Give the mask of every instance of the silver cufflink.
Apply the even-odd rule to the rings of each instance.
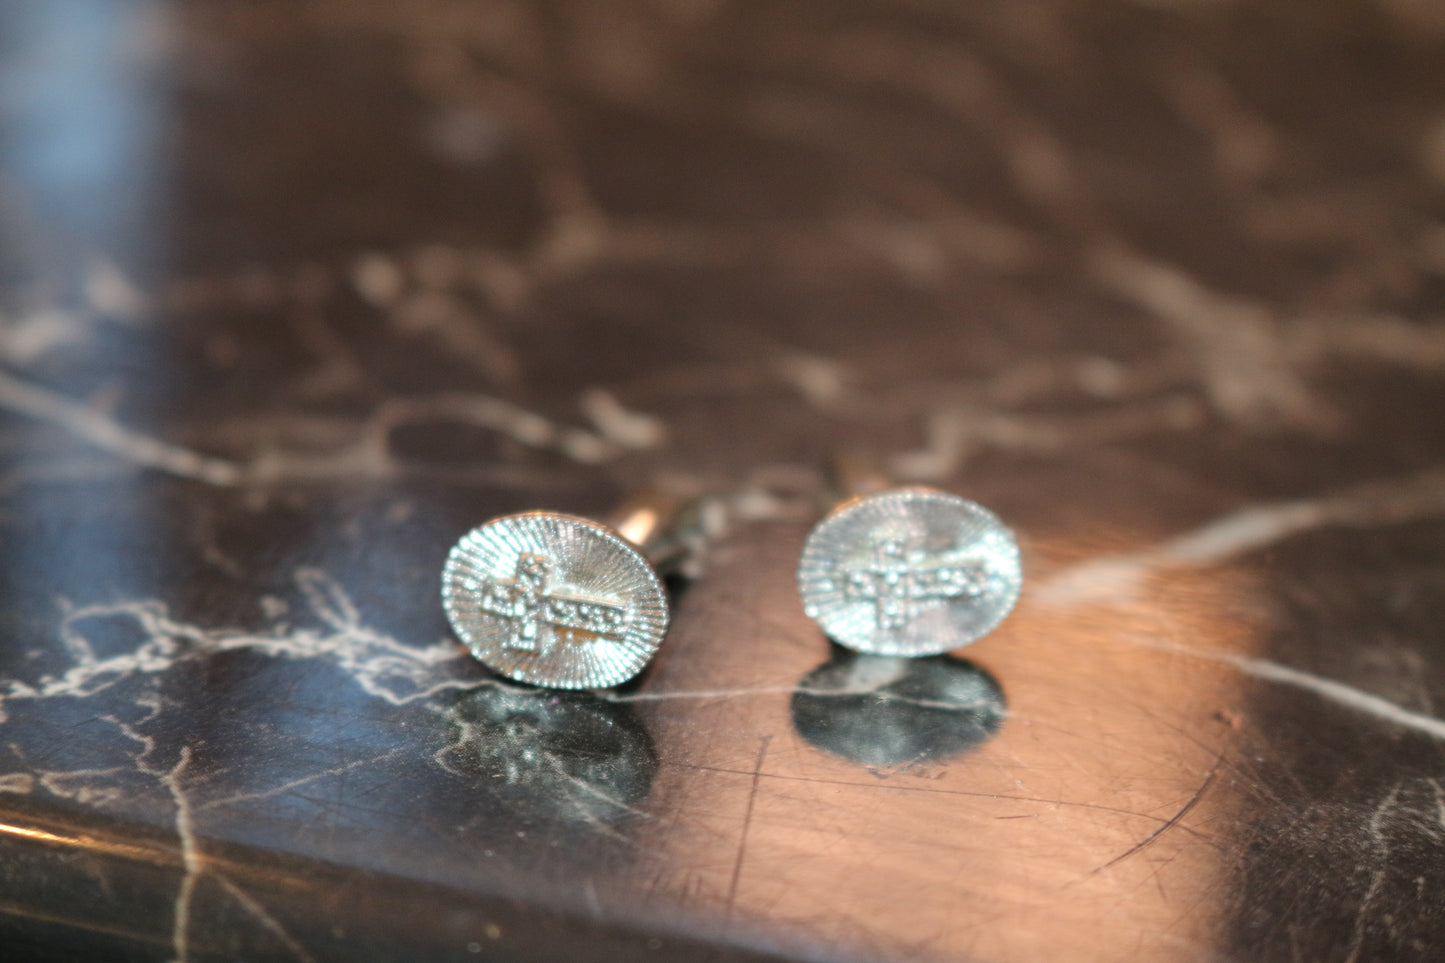
[[[902,487],[854,497],[835,507],[809,534],[796,573],[805,611],[834,641],[849,648],[876,655],[913,656],[935,655],[965,646],[985,636],[1001,623],[1019,599],[1022,577],[1020,552],[1014,535],[994,513],[967,499],[928,487]]]
[[[662,579],[641,547],[659,541],[676,509],[660,501],[634,504],[611,525],[560,512],[536,511],[500,516],[466,533],[451,550],[442,574],[442,603],[454,631],[478,660],[507,678],[540,686],[569,689],[593,689],[617,686],[638,674],[656,653],[667,631],[670,613]]]

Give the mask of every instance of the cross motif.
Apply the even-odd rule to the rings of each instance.
[[[868,565],[841,569],[844,596],[851,600],[865,600],[874,602],[877,628],[887,630],[902,628],[931,603],[964,596],[974,597],[982,594],[986,587],[986,569],[978,563],[922,567],[911,561],[904,541],[888,537],[878,543],[874,561]]]
[[[629,609],[608,600],[549,591],[553,563],[543,555],[523,554],[519,557],[513,580],[507,581],[486,581],[481,588],[480,608],[510,621],[510,630],[504,648],[527,650],[545,658],[557,640],[553,629],[580,631],[612,641],[620,641],[629,619]]]

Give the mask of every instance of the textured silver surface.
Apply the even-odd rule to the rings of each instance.
[[[660,578],[637,549],[603,525],[581,517],[551,512],[532,512],[499,517],[471,531],[454,546],[442,574],[442,601],[453,628],[476,658],[499,673],[516,680],[549,687],[577,689],[613,687],[635,676],[649,661],[664,637],[670,615]]]
[[[806,612],[836,641],[855,650],[876,654],[913,656],[937,654],[969,644],[989,633],[1006,617],[1018,599],[1022,576],[1019,552],[1013,533],[989,510],[957,496],[927,488],[903,488],[851,500],[834,509],[809,535],[799,564],[798,581]]]

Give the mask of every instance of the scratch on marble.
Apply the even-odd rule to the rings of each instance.
[[[109,767],[40,773],[39,786],[57,797],[72,799],[84,805],[109,802],[119,798],[122,794],[118,788],[93,785],[91,781],[99,777],[113,776],[123,771],[122,767]],[[70,784],[78,784],[74,789]]]
[[[1359,361],[1372,359],[1404,368],[1430,372],[1445,368],[1445,324],[1416,322],[1384,314],[1367,314],[1352,316],[1317,316],[1298,320],[1284,329],[1287,356],[1300,363],[1309,363],[1331,356]]]
[[[1251,184],[1268,172],[1277,154],[1274,132],[1267,122],[1244,107],[1219,73],[1205,63],[1187,62],[1165,66],[1162,76],[1164,92],[1181,116],[1211,139],[1215,164],[1221,172],[1232,179]]]
[[[593,784],[570,773],[566,772],[558,765],[558,771],[570,784],[574,785],[580,790],[595,797],[606,804],[613,806],[634,816],[655,821],[658,817],[651,813],[633,806],[603,791]]]
[[[602,388],[593,388],[582,393],[580,405],[584,414],[597,428],[603,438],[622,449],[646,449],[655,448],[662,444],[666,437],[666,429],[661,419],[655,416],[626,408],[612,393]]]
[[[1361,527],[1394,524],[1418,518],[1445,516],[1445,470],[1434,469],[1400,479],[1373,482],[1321,497],[1247,508],[1230,514],[1143,552],[1087,561],[1054,576],[1030,594],[1035,601],[1058,606],[1131,601],[1152,573],[1170,568],[1213,565],[1315,528],[1334,525]],[[1445,721],[1424,713],[1415,712],[1353,686],[1268,660],[1226,652],[1204,650],[1162,641],[1134,637],[1127,639],[1129,645],[1228,665],[1248,676],[1305,690],[1344,707],[1445,741]]]
[[[438,244],[426,244],[408,255],[396,256],[373,251],[363,254],[354,261],[349,271],[352,286],[363,299],[379,310],[395,330],[404,335],[426,335],[438,340],[454,356],[465,360],[495,382],[514,386],[520,379],[521,365],[515,352],[462,296],[468,283],[477,287],[484,296],[496,294],[487,272],[475,270],[479,258],[467,249]],[[507,298],[490,297],[493,302],[507,302]]]
[[[1125,640],[1130,646],[1227,665],[1251,677],[1311,692],[1326,700],[1377,719],[1445,741],[1445,720],[1406,709],[1392,702],[1352,686],[1268,660],[1168,643],[1133,638]]]
[[[103,258],[92,258],[83,277],[83,290],[88,307],[99,316],[133,323],[143,320],[150,311],[149,299],[127,275],[113,261]]]
[[[424,290],[408,294],[385,315],[397,331],[406,335],[425,335],[438,341],[451,357],[460,358],[498,384],[515,385],[520,379],[520,362],[512,350],[471,307],[448,291]]]
[[[10,410],[65,429],[93,445],[138,466],[157,470],[221,487],[232,487],[241,483],[244,475],[241,467],[227,460],[199,454],[182,447],[162,442],[125,427],[101,412],[34,385],[5,372],[0,372],[0,406]]]
[[[1445,830],[1445,789],[1439,780],[1427,777],[1426,781],[1431,787],[1435,798],[1436,806],[1436,820],[1441,828]]]
[[[1082,182],[1077,175],[1065,145],[1041,118],[1030,112],[1009,90],[1002,77],[985,62],[942,43],[916,40],[903,34],[874,29],[859,29],[839,32],[824,44],[797,45],[798,49],[823,51],[812,59],[832,75],[853,82],[883,83],[923,97],[949,116],[977,127],[981,134],[991,138],[1008,169],[1016,191],[1042,211],[1072,230],[1094,224],[1096,219]],[[778,41],[775,50],[793,57],[791,47]]]
[[[585,780],[564,771],[555,761],[548,759],[551,765],[564,780],[564,784],[591,797],[608,806],[614,807],[633,816],[648,819],[657,819],[652,814],[621,801],[590,784]],[[573,812],[594,831],[620,841],[626,840],[626,836],[610,825],[603,817],[586,805],[578,802],[575,798],[569,801],[573,803]]]
[[[190,940],[191,906],[196,886],[204,870],[204,862],[197,842],[189,799],[180,784],[180,779],[191,760],[191,746],[181,747],[177,763],[168,772],[160,776],[161,783],[170,792],[175,808],[175,826],[178,834],[184,873],[174,904],[172,945],[177,963],[186,963],[190,958],[189,944]]]
[[[92,256],[79,281],[82,299],[79,303],[47,303],[8,316],[0,315],[0,356],[18,365],[31,364],[57,349],[84,344],[100,324],[111,321],[134,324],[144,320],[149,308],[148,300],[112,261]]]
[[[195,823],[195,809],[182,783],[182,779],[192,760],[193,746],[181,746],[176,763],[168,770],[159,770],[144,762],[144,754],[139,763],[140,770],[156,776],[171,797],[175,811],[174,823],[178,837],[183,873],[173,905],[172,949],[176,963],[187,963],[191,958],[191,935],[194,899],[197,887],[203,878],[214,881],[275,936],[299,959],[309,962],[312,958],[266,909],[225,875],[209,865],[201,851]],[[146,742],[148,749],[154,745],[150,740],[127,733]]]
[[[1392,813],[1401,788],[1397,784],[1375,809],[1366,825],[1367,833],[1377,849],[1379,866],[1376,870],[1356,912],[1353,931],[1347,954],[1344,958],[1345,963],[1355,963],[1360,957],[1368,925],[1368,916],[1388,875],[1389,865],[1389,845],[1382,832],[1385,819]]]
[[[726,921],[731,920],[740,886],[748,843],[749,835],[762,775],[763,766],[772,738],[771,734],[761,737],[754,768],[751,773],[752,779],[742,822],[742,826],[726,899]]]
[[[369,252],[356,259],[351,268],[350,276],[352,283],[358,294],[375,307],[382,309],[392,308],[399,300],[405,288],[406,280],[404,273],[395,260],[377,252]]]
[[[305,628],[285,629],[279,622],[270,633],[232,629],[209,629],[172,619],[164,603],[151,599],[71,607],[62,618],[61,633],[72,637],[70,648],[76,663],[58,675],[46,675],[32,684],[15,679],[4,680],[0,692],[0,722],[10,702],[63,696],[84,697],[103,691],[134,675],[158,675],[170,669],[178,660],[194,653],[251,649],[276,657],[298,659],[331,658],[369,694],[399,706],[420,700],[445,690],[471,687],[477,682],[440,669],[464,658],[456,645],[443,640],[426,647],[407,645],[367,627],[349,596],[329,575],[317,569],[304,568],[297,572],[297,583],[313,612],[331,631],[321,632]],[[91,654],[81,627],[84,620],[118,616],[132,619],[145,634],[145,640],[133,650],[101,658]]]
[[[1109,291],[1167,323],[1196,353],[1211,401],[1222,414],[1243,424],[1286,424],[1317,428],[1332,426],[1335,418],[1326,405],[1310,391],[1287,355],[1273,312],[1263,303],[1211,290],[1182,269],[1148,258],[1118,243],[1097,247],[1088,253],[1088,268],[1093,277]]]
[[[32,363],[55,349],[83,341],[87,332],[87,325],[74,311],[50,304],[14,316],[0,318],[0,356],[13,363],[21,365]]]
[[[709,690],[679,690],[622,694],[599,693],[606,701],[620,703],[727,700],[801,694],[819,698],[845,698],[859,696],[875,696],[888,702],[924,708],[967,713],[996,706],[994,702],[987,700],[968,701],[958,700],[951,701],[922,699],[889,692],[873,685],[865,685],[834,688],[821,688],[793,685]]]
[[[776,372],[811,405],[817,410],[825,412],[835,410],[848,393],[848,373],[844,365],[832,359],[810,355],[793,353],[779,358],[775,363]]]
[[[1219,760],[1215,764],[1208,773],[1200,786],[1185,803],[1182,808],[1143,839],[1118,856],[1094,870],[1090,875],[1094,875],[1115,865],[1145,849],[1157,841],[1164,833],[1178,825],[1200,801],[1216,779],[1219,769]]]
[[[29,773],[17,772],[0,775],[0,792],[20,794],[27,794],[33,791],[36,783],[35,776]]]
[[[381,404],[367,420],[358,451],[370,453],[367,461],[383,463],[389,461],[389,435],[399,426],[422,422],[454,419],[497,431],[529,447],[555,450],[581,463],[594,464],[615,457],[619,452],[618,445],[605,437],[582,429],[558,425],[541,415],[496,397],[472,394],[445,394],[415,398],[391,399]]]
[[[1073,605],[1093,602],[1126,601],[1138,592],[1147,578],[1157,570],[1211,566],[1314,529],[1333,526],[1366,527],[1389,525],[1422,518],[1445,516],[1445,469],[1434,469],[1402,478],[1367,483],[1331,494],[1240,509],[1144,551],[1085,561],[1052,577],[1031,592],[1035,600],[1054,605]]]
[[[239,904],[290,950],[293,956],[304,963],[313,963],[314,957],[255,899],[226,875],[211,868],[208,873],[208,877],[216,882]]]
[[[471,57],[463,43],[432,42],[419,48],[408,64],[409,78],[417,89],[444,103],[480,103],[498,112],[510,123],[511,131],[532,155],[542,203],[547,208],[548,232],[538,248],[543,263],[562,266],[578,260],[587,261],[600,247],[606,219],[585,181],[582,163],[565,127],[534,90],[495,71],[487,70]]]
[[[1205,418],[1199,404],[1187,398],[1177,397],[1118,410],[1070,417],[1024,416],[976,406],[946,406],[932,413],[927,422],[924,448],[894,455],[889,464],[900,479],[918,481],[941,481],[955,476],[962,465],[975,454],[988,449],[1048,454],[1085,445],[1121,440],[1164,431],[1177,431],[1199,426]]]
[[[500,432],[529,447],[552,449],[582,464],[595,464],[616,457],[622,449],[614,440],[579,428],[557,425],[543,416],[495,397],[479,395],[446,395],[385,401],[361,422],[359,438],[349,446],[321,455],[264,448],[246,461],[235,461],[200,453],[156,439],[121,424],[100,410],[71,400],[0,371],[0,407],[58,427],[129,464],[220,487],[279,484],[286,481],[311,482],[361,477],[382,478],[397,475],[402,468],[391,451],[390,434],[399,427],[426,421],[458,420]],[[502,469],[479,469],[504,482],[508,474]]]
[[[0,684],[0,721],[14,701],[90,696],[136,676],[158,677],[192,654],[247,648],[284,658],[334,658],[365,692],[400,706],[446,689],[468,687],[476,683],[435,669],[458,658],[456,647],[440,643],[428,648],[410,647],[366,627],[360,611],[341,586],[319,569],[303,569],[297,573],[297,584],[310,609],[328,631],[277,628],[273,634],[207,629],[173,619],[159,600],[145,600],[66,608],[60,630],[74,664],[58,675],[46,675],[30,684],[14,678]],[[183,873],[174,902],[172,948],[175,959],[184,963],[192,957],[192,916],[196,890],[203,879],[213,879],[303,961],[311,957],[253,898],[209,867],[200,846],[196,817],[202,811],[246,799],[271,797],[310,781],[383,760],[398,750],[251,794],[239,794],[196,806],[186,781],[196,747],[184,744],[170,767],[155,760],[157,741],[139,728],[162,712],[166,701],[154,690],[132,696],[133,705],[151,710],[140,720],[129,722],[111,715],[98,716],[140,747],[134,758],[134,769],[155,779],[171,798]],[[118,792],[103,781],[121,775],[125,767],[0,775],[0,792],[30,793],[41,787],[54,794],[100,805],[114,800]],[[133,618],[146,637],[131,651],[102,658],[84,636],[85,620],[117,616]]]
[[[311,774],[262,791],[236,794],[217,799],[209,800],[194,809],[199,812],[232,805],[240,802],[270,798],[286,793],[293,789],[316,781],[345,773],[391,759],[400,754],[402,750],[395,749],[347,764]]]
[[[565,803],[568,816],[583,822],[599,833],[620,840],[625,839],[592,804],[580,798],[584,795],[611,808],[613,815],[621,811],[644,819],[656,819],[654,815],[608,793],[569,771],[566,759],[547,747],[537,745],[508,726],[500,732],[458,716],[454,712],[437,710],[448,722],[452,732],[446,744],[432,755],[433,762],[443,770],[458,776],[467,776],[467,771],[452,764],[449,757],[472,749],[482,749],[487,755],[487,762],[494,778],[504,778],[508,786],[534,782],[541,773],[556,781],[547,787],[556,804]],[[486,687],[530,697],[534,692],[495,678],[476,687]]]
[[[618,225],[603,209],[587,184],[581,153],[538,82],[551,60],[535,26],[518,28],[517,18],[491,18],[466,30],[427,30],[423,35],[409,18],[329,3],[312,3],[309,13],[323,18],[329,29],[378,32],[404,40],[412,51],[406,74],[417,91],[448,111],[467,110],[484,117],[529,154],[545,210],[542,238],[517,257],[489,251],[475,263],[502,309],[515,308],[536,282],[568,276],[607,259],[692,260],[699,254],[726,258],[738,252],[734,231],[638,221]],[[1011,98],[988,68],[942,45],[911,44],[904,37],[859,32],[840,36],[815,66],[846,78],[889,82],[921,93],[952,114],[990,122],[980,125],[986,134],[1000,136],[1002,151],[1021,190],[1071,223],[1080,221],[1082,191],[1062,141]],[[1010,271],[1035,260],[1035,241],[1025,231],[955,210],[945,190],[934,186],[919,211],[927,215],[886,244],[890,225],[881,220],[786,235],[776,247],[782,252],[850,248],[876,254],[908,275],[936,275],[945,252]],[[353,279],[372,303],[394,305],[402,292],[395,265],[370,260]],[[618,75],[614,64],[602,71],[585,70],[571,80],[600,84],[606,97],[641,97],[635,84],[613,85]],[[634,67],[640,62],[635,50],[621,61]],[[493,47],[501,34],[520,39]],[[773,44],[774,54],[790,50],[787,44]],[[741,249],[758,249],[755,239],[748,239]],[[646,106],[665,110],[667,105],[652,100]],[[939,206],[951,212],[937,217]]]

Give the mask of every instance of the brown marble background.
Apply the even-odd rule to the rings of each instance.
[[[13,0],[0,7],[0,940],[7,959],[1433,960],[1445,942],[1445,720],[1445,216],[1445,7],[1431,1],[1267,2],[541,0]],[[436,596],[442,558],[461,532],[496,513],[540,507],[595,514],[645,486],[707,498],[708,537],[691,560],[669,641],[642,680],[614,692],[562,697],[497,682],[452,640]],[[881,663],[836,652],[801,613],[791,572],[840,450],[986,503],[1019,531],[1029,580],[1017,613],[960,659]]]

